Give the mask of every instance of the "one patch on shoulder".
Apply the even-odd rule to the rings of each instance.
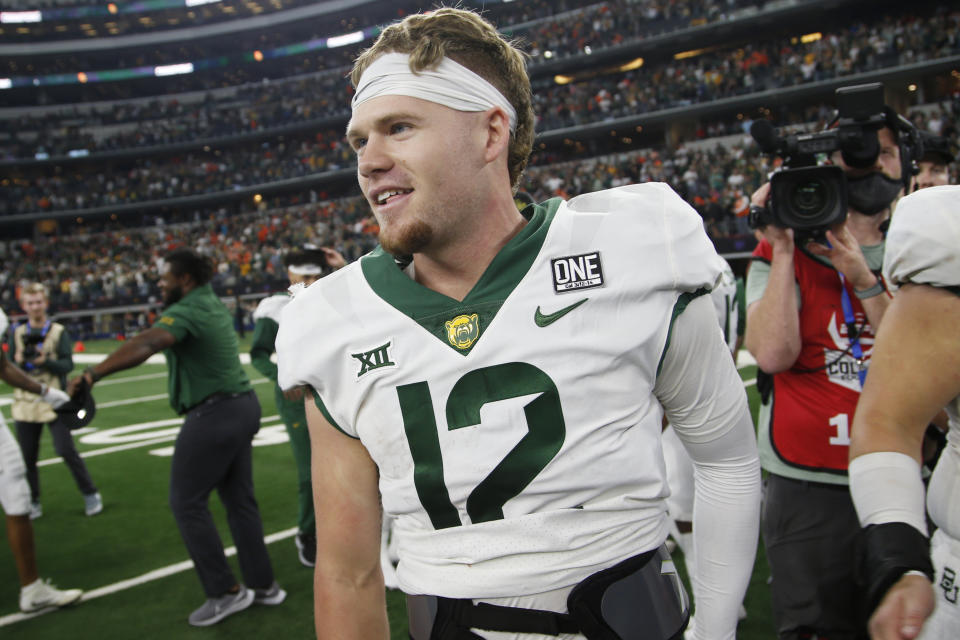
[[[599,250],[588,253],[551,259],[551,269],[554,289],[556,293],[581,290],[603,286],[604,282],[603,270]]]

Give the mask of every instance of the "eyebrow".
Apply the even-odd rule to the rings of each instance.
[[[383,128],[393,122],[399,121],[422,122],[425,117],[416,115],[408,111],[396,111],[387,113],[375,119],[369,129],[374,130]],[[364,136],[352,126],[352,118],[347,127],[345,134],[348,142]]]

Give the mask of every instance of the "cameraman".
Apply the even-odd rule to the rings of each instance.
[[[838,150],[830,159],[846,173],[848,206],[846,220],[825,230],[825,241],[795,241],[795,230],[766,224],[747,278],[747,325],[744,343],[759,363],[758,383],[763,401],[758,419],[761,464],[768,473],[764,488],[762,530],[771,572],[772,605],[779,639],[826,637],[837,640],[867,637],[854,576],[854,543],[860,527],[847,487],[848,435],[877,327],[891,300],[879,275],[884,251],[884,224],[910,176],[911,125],[884,107],[883,125],[876,124],[879,152],[872,166],[859,169],[848,166]],[[765,184],[752,196],[754,206],[767,206],[771,187]]]
[[[14,390],[14,400],[11,411],[15,423],[18,440],[25,460],[31,495],[31,520],[42,516],[37,466],[41,433],[45,423],[49,425],[55,451],[66,463],[84,499],[85,514],[91,516],[100,513],[103,508],[101,497],[76,449],[69,428],[59,420],[51,405],[36,394],[18,388]],[[22,288],[19,304],[29,318],[12,331],[10,347],[14,362],[37,382],[58,389],[64,389],[66,374],[73,369],[72,342],[63,325],[47,318],[48,298],[46,287],[39,283],[31,283]]]

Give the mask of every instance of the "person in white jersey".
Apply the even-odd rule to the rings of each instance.
[[[389,637],[380,559],[381,508],[394,519],[400,588],[407,594],[411,638],[541,639],[630,638],[643,629],[652,639],[679,635],[688,617],[686,597],[662,545],[667,535],[666,484],[659,436],[664,411],[698,467],[694,521],[700,558],[697,638],[734,638],[739,604],[750,576],[757,541],[760,487],[758,458],[745,392],[717,326],[708,294],[723,268],[696,212],[664,184],[633,185],[517,209],[512,198],[532,147],[534,122],[524,56],[477,13],[445,7],[389,26],[355,63],[353,110],[346,137],[358,156],[358,182],[380,225],[379,248],[299,293],[283,311],[277,342],[279,383],[285,391],[306,387],[316,510],[329,516],[317,523],[315,614],[317,637],[366,640]]]
[[[960,342],[957,320],[960,316],[960,186],[939,186],[923,189],[902,199],[895,210],[887,237],[883,269],[886,282],[899,287],[877,333],[871,365],[853,422],[849,467],[850,491],[862,529],[864,579],[871,616],[868,629],[874,640],[950,640],[960,637],[960,579]],[[930,478],[926,499],[927,513],[937,528],[929,540],[920,464],[922,439],[932,417],[945,407],[948,417],[947,444]]]
[[[31,501],[30,489],[26,476],[26,466],[18,443],[8,429],[2,414],[0,414],[0,505],[5,515],[7,539],[13,555],[21,588],[19,602],[21,612],[33,612],[52,607],[62,607],[78,602],[84,593],[79,589],[58,589],[47,580],[39,578],[36,556],[34,533],[30,517]],[[37,395],[56,410],[71,400],[63,390],[40,382],[30,377],[8,359],[5,352],[0,349],[0,379],[15,387]],[[0,309],[0,338],[7,332],[9,321],[5,313]]]

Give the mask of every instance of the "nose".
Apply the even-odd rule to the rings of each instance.
[[[392,159],[387,151],[385,142],[382,137],[372,133],[367,140],[358,156],[358,172],[361,177],[370,179],[369,178],[378,173],[384,172],[390,169],[392,165]]]

